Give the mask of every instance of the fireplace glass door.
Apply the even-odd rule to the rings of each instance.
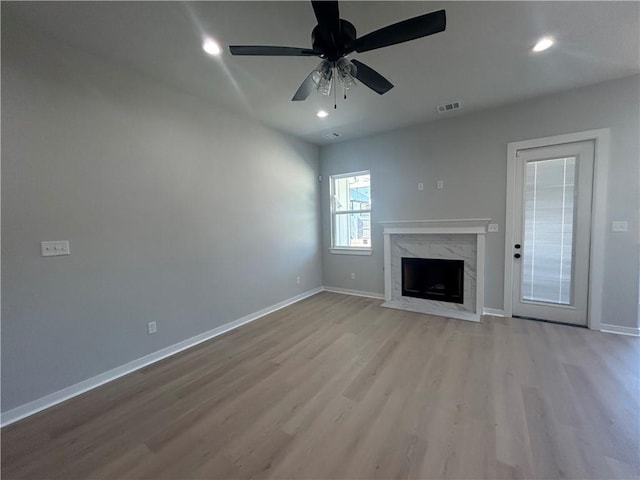
[[[458,260],[402,257],[402,295],[412,297],[440,301],[464,304],[463,289],[464,260]]]

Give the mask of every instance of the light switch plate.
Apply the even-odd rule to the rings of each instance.
[[[443,189],[444,185],[444,184],[443,180],[438,180],[437,183],[437,189]]]
[[[488,232],[495,233],[495,232],[499,232],[499,225],[496,223],[492,223],[488,225]]]
[[[417,187],[419,191],[422,191],[424,189],[424,185],[421,181],[420,183],[418,183]]]
[[[70,250],[69,241],[42,241],[41,244],[41,255],[44,257],[51,256],[70,255]]]
[[[613,221],[612,224],[612,228],[611,228],[613,232],[627,232],[628,230],[628,222],[626,221]]]

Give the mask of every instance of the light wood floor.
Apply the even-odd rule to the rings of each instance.
[[[2,478],[112,479],[257,478],[637,478],[639,474],[639,380],[640,344],[639,339],[538,322],[488,317],[479,324],[381,308],[376,300],[328,293],[322,293],[213,340],[92,391],[2,430]]]

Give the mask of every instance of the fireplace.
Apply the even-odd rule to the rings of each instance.
[[[463,293],[464,289],[464,260],[458,260],[423,258],[414,258],[402,257],[401,262],[402,280],[402,296],[462,304],[464,303]]]
[[[385,300],[383,307],[477,322],[481,321],[484,304],[485,237],[490,219],[454,219],[380,222],[384,225],[384,254]],[[458,261],[458,273],[450,278],[432,281],[433,288],[426,287],[422,274],[404,280],[405,285],[403,290],[403,272],[407,260],[431,260]],[[451,283],[455,288],[450,290],[450,286],[440,287]],[[434,296],[425,298],[424,292]]]

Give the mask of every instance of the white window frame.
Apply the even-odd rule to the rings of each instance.
[[[335,208],[334,186],[335,180],[348,177],[368,175],[370,180],[370,197],[371,195],[371,175],[370,170],[363,170],[365,171],[351,172],[341,174],[331,175],[329,179],[329,186],[330,190],[329,194],[330,202],[331,243],[330,252],[334,254],[359,255],[372,255],[372,246],[371,223],[370,226],[370,234],[371,244],[367,247],[359,247],[335,246],[335,221],[338,214]],[[372,209],[371,207],[372,203],[371,201],[369,210],[353,210],[341,211],[340,214],[353,213],[369,213],[371,220]]]

